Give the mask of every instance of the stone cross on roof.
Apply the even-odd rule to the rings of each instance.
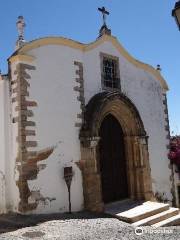
[[[103,24],[99,32],[99,37],[100,37],[105,34],[107,35],[111,35],[111,30],[109,29],[108,28],[106,24],[106,15],[109,15],[109,12],[104,8],[106,7],[101,7],[103,8],[98,8],[98,10],[102,13],[103,17]]]
[[[109,12],[104,8],[106,7],[101,7],[103,8],[98,8],[98,10],[102,13],[103,17],[103,25],[106,26],[106,15],[109,15]]]

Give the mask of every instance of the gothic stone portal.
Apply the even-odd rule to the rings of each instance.
[[[89,102],[86,108],[84,116],[85,120],[80,132],[81,148],[81,158],[79,165],[82,171],[83,179],[84,203],[86,209],[93,211],[103,211],[105,203],[127,197],[139,200],[151,200],[153,195],[149,162],[148,147],[148,138],[144,129],[143,123],[137,110],[133,103],[125,96],[118,92],[103,92],[94,96]],[[112,135],[108,141],[106,135],[111,132]],[[121,151],[117,150],[119,149],[115,142],[118,142],[121,147]],[[113,143],[115,149],[112,154],[111,148]],[[112,172],[117,170],[114,175]],[[122,171],[124,175],[122,178]]]

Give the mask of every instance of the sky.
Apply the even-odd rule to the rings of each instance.
[[[157,63],[161,65],[163,78],[165,78],[169,86],[168,98],[169,114],[171,133],[180,134],[180,42],[180,32],[177,27],[175,21],[171,15],[171,12],[175,4],[175,0],[152,0],[148,1],[142,0],[54,0],[31,0],[27,1],[21,0],[0,0],[0,68],[3,74],[7,73],[7,58],[13,53],[17,37],[16,22],[18,15],[23,15],[26,21],[25,38],[28,41],[41,37],[50,36],[62,36],[85,43],[93,42],[97,38],[99,29],[102,24],[102,19],[101,14],[97,10],[98,7],[105,6],[110,13],[107,20],[108,27],[111,28],[112,35],[117,37],[120,42],[129,53],[137,59],[156,67]]]

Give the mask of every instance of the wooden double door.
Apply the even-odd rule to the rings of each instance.
[[[104,203],[107,203],[124,199],[128,197],[128,193],[127,172],[126,165],[125,150],[123,132],[121,127],[119,123],[114,116],[110,115],[106,116],[101,125],[99,133],[100,137],[99,147],[100,159],[99,165],[101,175],[102,195]]]

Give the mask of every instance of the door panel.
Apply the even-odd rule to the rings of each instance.
[[[126,168],[126,164],[124,147],[124,143],[123,132],[119,123],[112,115],[108,115],[102,123],[99,134],[100,134],[99,150],[100,152],[100,169],[101,175],[102,189],[103,201],[106,203],[119,200],[128,197],[127,175]]]

